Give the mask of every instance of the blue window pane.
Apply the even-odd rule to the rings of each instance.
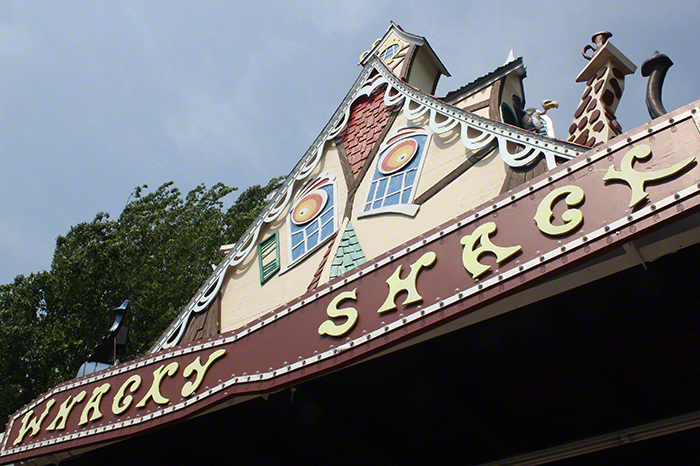
[[[377,200],[379,201],[375,201],[372,208],[375,209],[376,209],[382,206],[382,200]]]
[[[403,174],[399,174],[399,175],[392,176],[389,183],[389,187],[387,192],[388,196],[390,194],[397,193],[402,188],[402,184]]]
[[[413,170],[417,169],[421,159],[422,153],[421,155],[420,150],[419,148],[419,152],[405,168],[405,170]]]
[[[305,249],[303,245],[303,243],[292,249],[292,256],[293,260],[297,259],[298,258],[304,253]]]
[[[417,170],[412,170],[407,173],[406,174],[404,186],[408,187],[413,185],[415,180]]]
[[[379,181],[379,185],[377,189],[376,198],[378,198],[383,197],[386,189],[387,182],[387,178],[384,178]]]
[[[399,203],[399,201],[400,193],[396,193],[386,197],[385,200],[384,205],[394,205]]]
[[[401,203],[404,204],[408,204],[409,202],[412,189],[413,188],[410,188],[403,191]]]
[[[365,212],[369,211],[371,207],[371,203],[367,203],[364,210]]]
[[[318,232],[315,232],[307,238],[307,249],[309,250],[315,246],[318,242]]]
[[[374,195],[377,184],[377,182],[373,182],[370,187],[369,193],[368,198],[367,196],[368,201],[372,201],[374,199]]]
[[[329,209],[328,211],[321,216],[321,224],[324,225],[333,217],[333,209]]]
[[[325,239],[326,238],[331,234],[333,233],[333,223],[332,221],[327,223],[322,227],[321,234],[321,240]]]
[[[314,220],[310,225],[306,227],[306,234],[308,238],[310,236],[317,231],[319,227],[319,223],[318,220]]]
[[[298,245],[303,239],[304,235],[303,236],[303,231],[298,231],[300,232],[293,233],[292,236],[292,246],[294,247]]]

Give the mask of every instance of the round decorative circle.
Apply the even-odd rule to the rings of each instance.
[[[292,212],[292,221],[298,225],[302,225],[314,219],[323,209],[328,201],[328,197],[326,192],[318,189],[307,194],[300,200],[296,204]]]
[[[379,163],[379,171],[382,173],[387,175],[395,172],[407,166],[412,160],[417,152],[418,146],[417,142],[413,139],[408,139],[401,142],[389,150],[382,158]]]

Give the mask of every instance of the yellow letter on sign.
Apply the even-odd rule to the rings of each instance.
[[[102,398],[110,389],[110,383],[105,383],[100,386],[94,388],[92,395],[82,412],[78,425],[81,426],[93,421],[100,419],[103,416],[100,410],[100,405]]]
[[[436,254],[433,252],[427,252],[414,263],[410,267],[411,271],[405,279],[400,278],[402,267],[400,264],[390,278],[386,281],[389,286],[389,294],[383,305],[379,308],[378,313],[381,313],[396,309],[395,299],[397,294],[403,291],[407,291],[408,295],[402,304],[404,305],[422,301],[422,297],[417,291],[416,285],[417,283],[417,277],[422,268],[432,265],[436,259]]]
[[[564,221],[564,225],[553,225],[551,222],[553,216],[553,212],[552,208],[556,200],[560,197],[566,195],[565,202],[570,207],[578,205],[584,200],[584,191],[579,187],[571,185],[558,188],[549,193],[541,202],[538,207],[534,219],[538,227],[543,233],[555,236],[565,234],[571,232],[579,226],[583,220],[583,215],[579,209],[568,209],[561,216]]]
[[[144,408],[151,397],[155,403],[163,405],[168,403],[170,400],[162,395],[160,391],[160,387],[162,380],[166,375],[171,377],[175,375],[179,367],[178,362],[172,362],[166,365],[164,364],[153,372],[153,379],[152,384],[149,390],[146,394],[136,406],[138,408]]]
[[[141,383],[141,378],[138,374],[134,374],[125,381],[119,389],[113,400],[112,407],[112,411],[115,415],[119,415],[127,410],[131,405],[133,398],[131,395],[125,395],[127,389],[132,393],[138,389]]]
[[[30,436],[35,436],[39,433],[41,425],[55,402],[55,399],[51,399],[47,402],[43,414],[37,418],[33,417],[34,412],[33,410],[29,410],[22,419],[22,424],[17,437],[13,443],[14,445],[18,445],[23,439],[27,433],[31,430]]]
[[[348,320],[339,325],[330,319],[325,321],[319,326],[318,333],[321,335],[328,335],[338,337],[342,336],[352,330],[358,319],[358,311],[353,308],[347,308],[337,309],[340,302],[347,299],[357,300],[357,287],[352,291],[348,291],[338,294],[329,304],[327,308],[327,315],[332,318],[339,318],[344,317]]]
[[[694,156],[687,159],[667,168],[653,171],[641,172],[635,171],[632,167],[634,160],[643,160],[647,158],[651,155],[651,148],[647,145],[642,144],[632,149],[626,153],[621,162],[620,167],[620,171],[615,170],[614,166],[610,166],[606,174],[603,178],[604,181],[613,180],[618,180],[626,182],[632,190],[631,200],[628,207],[633,207],[649,196],[645,191],[644,186],[645,182],[656,181],[677,174],[685,168],[695,160]]]
[[[499,264],[518,252],[522,246],[504,247],[500,247],[493,244],[488,236],[495,232],[497,228],[495,222],[489,222],[477,228],[471,235],[461,238],[461,244],[464,245],[463,254],[463,264],[467,271],[472,274],[472,278],[477,278],[490,269],[491,266],[484,265],[478,262],[480,255],[487,252],[495,254],[497,263]],[[476,246],[479,242],[479,247]]]
[[[82,389],[75,397],[69,396],[67,398],[60,406],[58,414],[47,428],[48,431],[59,430],[64,430],[66,425],[67,419],[76,403],[82,402],[86,395],[86,391]]]
[[[198,357],[184,369],[183,375],[185,378],[189,378],[193,372],[196,372],[195,380],[185,383],[181,391],[182,397],[189,397],[196,391],[201,384],[210,366],[219,358],[226,354],[226,349],[220,349],[211,353],[208,358],[206,363],[203,366],[200,361],[200,356],[196,356]]]

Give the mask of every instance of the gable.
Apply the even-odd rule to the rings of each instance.
[[[568,160],[581,153],[578,146],[554,140],[475,115],[418,90],[392,73],[377,55],[368,57],[360,75],[337,111],[272,199],[261,215],[229,253],[203,287],[153,347],[152,352],[178,344],[192,316],[207,310],[219,292],[223,293],[221,316],[221,332],[237,328],[267,313],[328,279],[332,262],[329,258],[330,252],[342,237],[336,234],[323,239],[333,242],[325,248],[322,244],[302,258],[291,257],[291,241],[288,220],[297,196],[305,183],[325,172],[334,177],[337,187],[335,198],[337,226],[349,218],[359,236],[373,238],[372,244],[362,245],[368,260],[380,253],[433,227],[456,212],[450,205],[467,208],[500,188],[504,177],[504,166],[523,168],[543,161],[552,169],[558,160]],[[366,203],[371,165],[382,143],[404,127],[423,127],[431,136],[414,196],[426,205],[414,211],[415,218],[391,213],[371,219],[359,219],[360,203]],[[261,285],[255,252],[260,241],[275,231],[279,232],[279,250],[287,253],[280,256],[280,272]],[[392,123],[392,112],[398,113]],[[371,232],[382,231],[380,236]]]

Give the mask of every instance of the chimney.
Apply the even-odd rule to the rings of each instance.
[[[636,66],[615,47],[608,40],[613,33],[604,31],[593,35],[591,44],[585,46],[582,55],[589,63],[577,77],[575,82],[586,82],[586,87],[574,116],[574,120],[568,131],[568,141],[590,147],[606,142],[622,133],[622,129],[615,116],[615,112],[620,101],[624,88],[624,77],[635,72]]]

